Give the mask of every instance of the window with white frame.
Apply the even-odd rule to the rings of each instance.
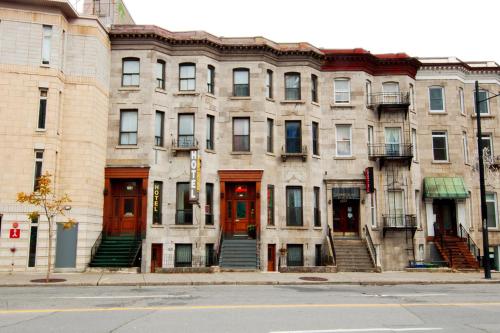
[[[137,58],[124,58],[122,61],[122,86],[127,86],[138,87],[140,83],[140,60]]]
[[[39,180],[42,175],[43,164],[43,160],[44,150],[36,150],[34,151],[35,155],[35,160],[34,181],[34,191],[37,191],[39,188]]]
[[[414,88],[413,84],[410,84],[409,86],[410,102],[410,106],[412,110],[415,110],[415,103]]]
[[[178,114],[178,147],[186,148],[195,147],[196,145],[194,133],[195,129],[194,128],[195,124],[194,123],[194,114]]]
[[[285,100],[300,100],[301,98],[301,78],[300,73],[292,72],[288,73],[285,73]]]
[[[196,65],[193,63],[183,63],[179,64],[179,90],[182,91],[194,91],[196,88]]]
[[[46,125],[46,118],[47,104],[47,100],[48,90],[46,89],[41,89],[39,90],[40,94],[39,107],[37,129],[45,129]]]
[[[496,193],[493,193],[489,192],[491,193],[486,193],[487,215],[487,224],[488,228],[494,228],[494,229],[498,228],[497,213],[497,202]]]
[[[340,157],[347,157],[352,156],[352,149],[351,142],[352,140],[351,125],[336,125],[336,155]]]
[[[412,145],[413,159],[416,161],[418,161],[418,157],[417,140],[417,130],[414,128],[412,128]]]
[[[488,115],[490,113],[489,110],[489,102],[487,99],[489,96],[487,91],[483,90],[479,90],[478,95],[480,103],[479,107],[480,113],[480,114],[484,115]],[[474,106],[475,106],[475,97],[476,95],[474,91],[474,93]],[[475,113],[476,113],[475,107],[474,107]]]
[[[374,136],[374,131],[373,126],[369,125],[368,126],[368,153],[370,156],[373,152]]]
[[[465,115],[465,107],[464,96],[464,92],[463,88],[460,87],[458,90],[459,96],[459,102],[460,110],[461,114]]]
[[[43,25],[42,40],[42,53],[41,51],[42,64],[46,65],[50,64],[51,52],[52,27],[53,26],[47,25]]]
[[[119,145],[137,145],[138,120],[138,114],[137,110],[120,110],[120,132]]]
[[[341,104],[342,103],[346,103],[344,104],[350,103],[351,92],[350,91],[350,80],[346,78],[339,78],[334,80],[334,102],[337,103]]]
[[[483,151],[486,151],[489,156],[493,156],[494,150],[493,152],[493,147],[492,138],[491,134],[483,134],[482,137],[482,141]]]
[[[468,133],[464,132],[462,134],[463,153],[463,155],[464,163],[467,164],[469,163],[468,148],[468,143],[467,134]]]
[[[404,226],[405,211],[404,210],[404,191],[387,191],[388,209],[388,214],[386,217],[386,222],[387,226],[394,227],[399,227]]]
[[[366,80],[365,87],[366,97],[366,101],[367,105],[371,105],[372,86],[372,84],[370,80]]]
[[[433,112],[444,112],[445,110],[444,89],[443,87],[437,86],[432,86],[434,87],[429,87],[429,103],[430,111]]]
[[[382,84],[383,92],[383,102],[387,104],[392,104],[396,103],[396,104],[400,103],[400,98],[399,83],[397,82],[385,82]]]
[[[245,97],[250,96],[250,77],[248,68],[237,68],[233,70],[233,96],[238,97]]]
[[[376,192],[375,191],[370,194],[370,207],[371,219],[371,223],[372,227],[377,227],[377,217],[376,200],[377,200],[376,196]]]
[[[447,136],[447,132],[443,131],[433,131],[432,133],[433,155],[433,160],[436,161],[441,161],[445,162],[448,161],[448,151]]]

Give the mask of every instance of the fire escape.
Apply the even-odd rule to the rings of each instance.
[[[383,237],[386,237],[387,232],[404,232],[408,260],[415,260],[414,237],[417,227],[415,215],[407,214],[409,205],[411,192],[408,187],[408,182],[402,170],[404,167],[411,168],[413,156],[413,147],[411,143],[411,129],[408,114],[410,103],[410,93],[398,91],[372,94],[368,96],[368,108],[372,109],[377,115],[380,122],[383,118],[384,142],[369,142],[368,147],[369,159],[378,162],[379,169],[385,171],[385,194],[387,198],[386,212],[383,216]]]

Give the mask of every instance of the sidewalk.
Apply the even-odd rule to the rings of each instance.
[[[219,273],[175,274],[100,273],[54,273],[50,277],[63,279],[67,281],[55,283],[32,283],[31,280],[45,277],[44,273],[0,273],[0,287],[52,286],[153,286],[184,285],[291,285],[325,284],[378,285],[419,284],[471,284],[500,283],[500,273],[493,273],[492,280],[485,280],[482,272],[466,273],[444,273],[410,272],[357,273],[352,272],[330,273],[278,273],[256,272],[223,272]],[[310,278],[320,278],[321,281],[309,281],[301,279],[305,277]]]

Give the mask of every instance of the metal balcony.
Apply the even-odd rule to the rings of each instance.
[[[194,150],[198,150],[199,148],[198,141],[193,137],[195,136],[179,136],[179,140],[178,141],[174,139],[172,141],[172,152],[174,156],[176,156],[178,152],[182,152]]]
[[[415,215],[395,214],[389,214],[387,215],[383,215],[383,236],[385,237],[386,231],[410,231],[412,235],[416,232],[417,226],[417,220]]]
[[[410,167],[413,156],[413,148],[412,144],[402,143],[390,143],[388,144],[368,144],[368,153],[369,159],[374,160],[378,160],[380,169],[382,169],[386,161],[402,161]]]
[[[293,158],[297,157],[301,158],[305,162],[307,159],[307,146],[305,145],[300,147],[298,147],[298,149],[288,149],[283,146],[282,149],[281,158],[283,162],[286,162],[287,158]]]
[[[392,112],[403,111],[405,114],[405,119],[407,116],[410,104],[410,96],[409,92],[394,92],[392,93],[375,93],[368,95],[367,107],[374,110],[378,112],[378,116],[380,120],[382,111]]]

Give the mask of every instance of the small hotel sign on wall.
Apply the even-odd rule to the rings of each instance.
[[[198,203],[199,199],[200,184],[201,172],[201,162],[199,158],[198,151],[193,149],[190,153],[190,173],[189,196],[189,201],[194,203]]]
[[[162,187],[163,183],[161,182],[156,182],[155,180],[153,188],[153,223],[156,224],[160,224],[162,223],[161,219],[162,203]]]

